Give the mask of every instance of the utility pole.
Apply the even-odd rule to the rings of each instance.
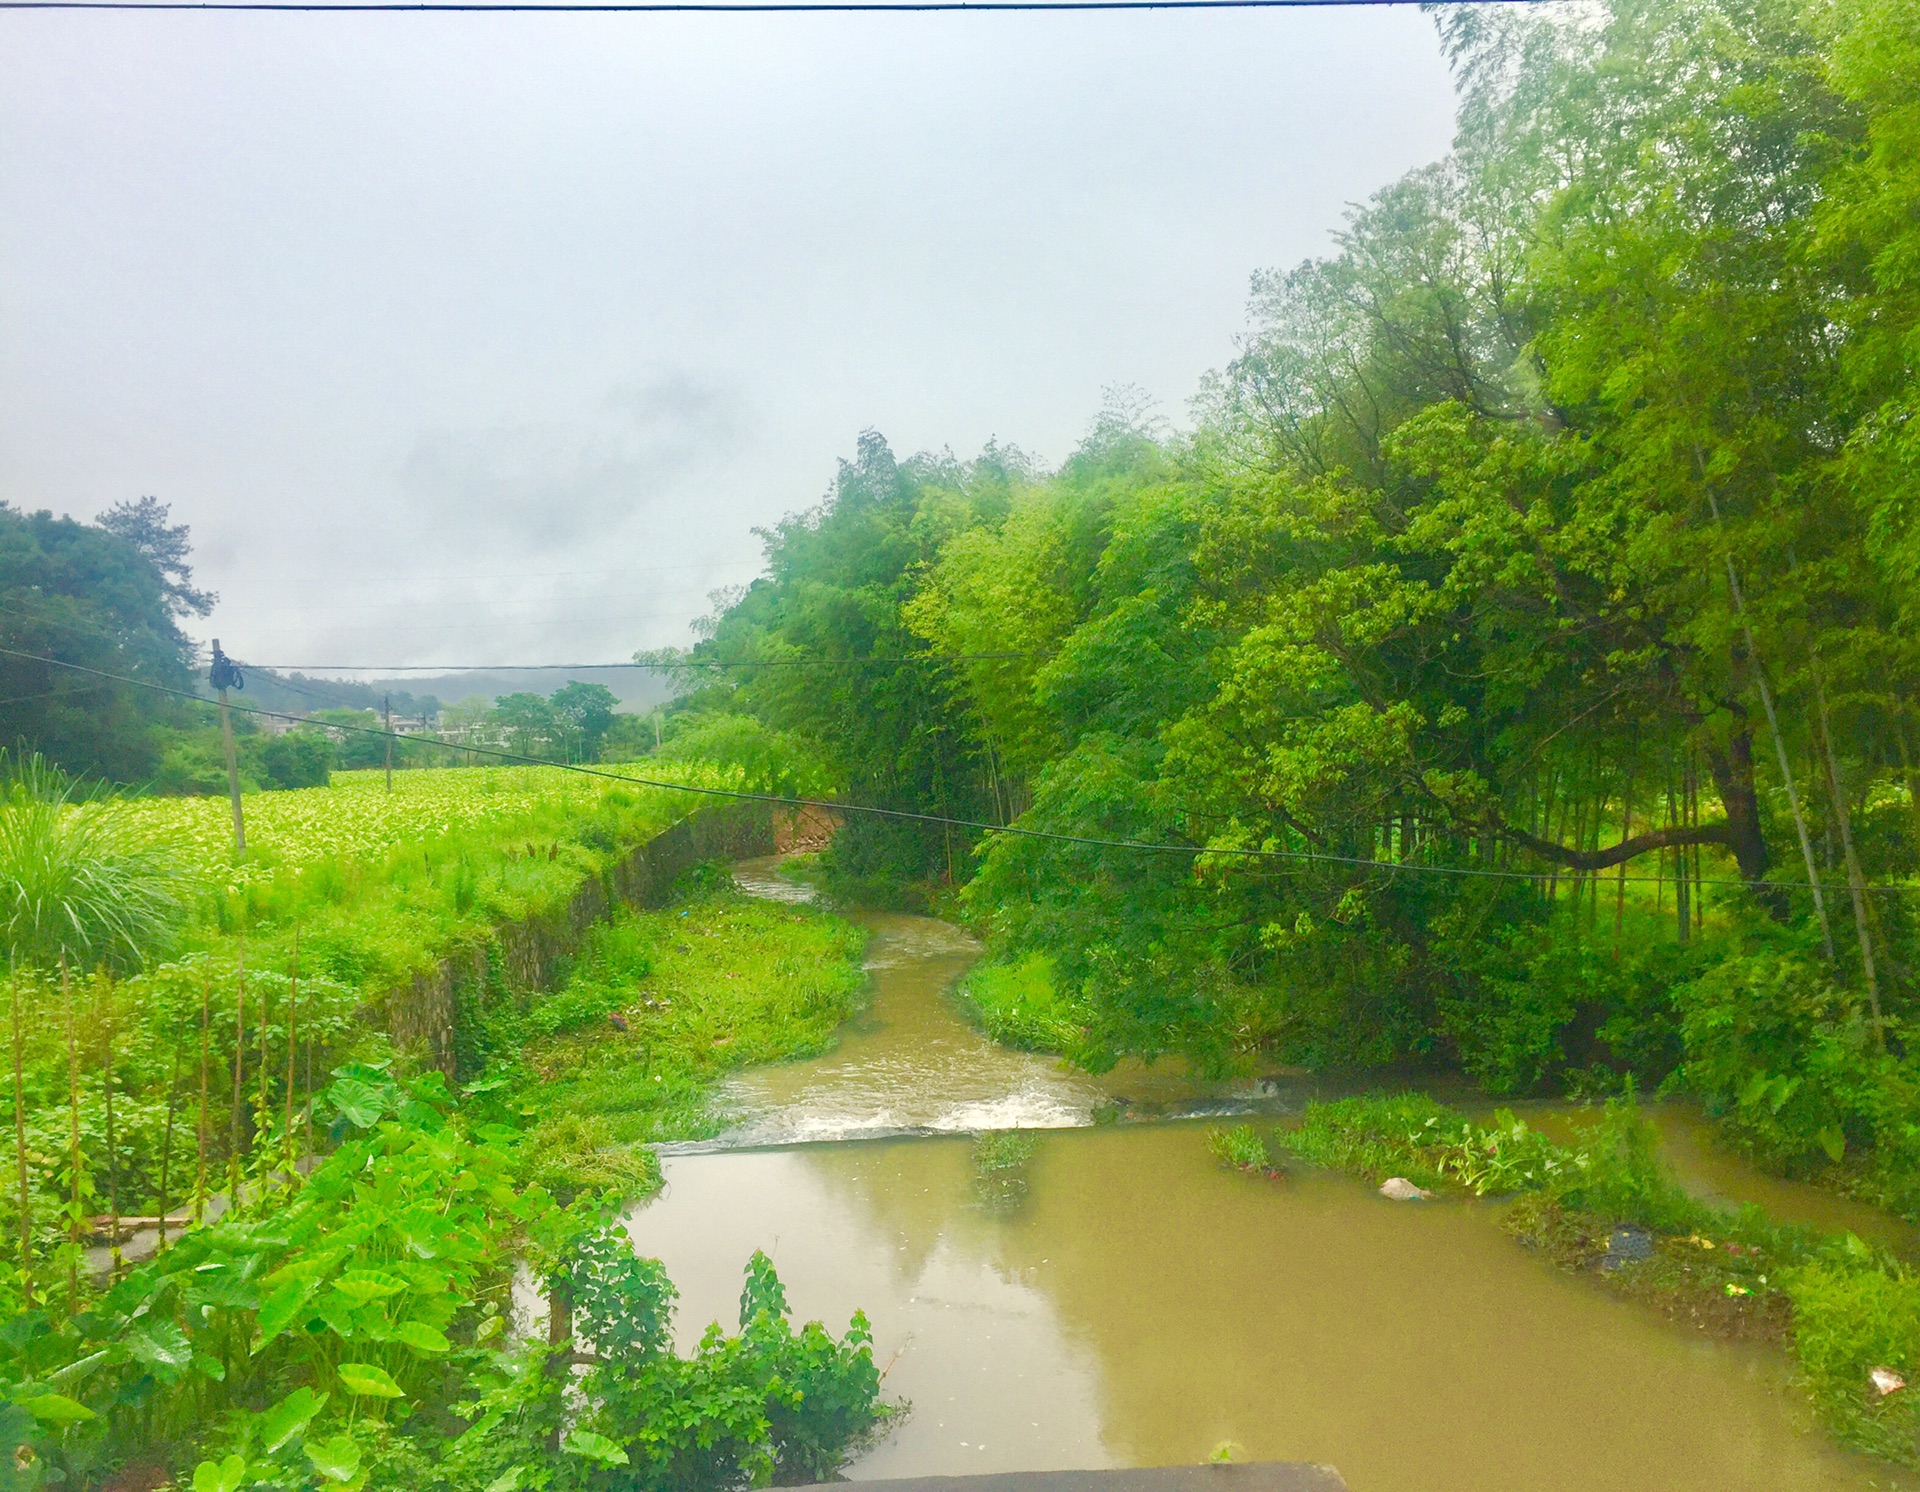
[[[244,829],[235,744],[232,731],[227,694],[228,689],[244,690],[244,678],[241,672],[222,651],[219,640],[212,640],[212,662],[208,682],[217,690],[234,829],[236,859],[245,854]]]
[[[390,795],[392,791],[393,753],[393,738],[391,724],[391,693],[383,694],[383,726],[386,733],[385,746],[385,780],[386,790]]]

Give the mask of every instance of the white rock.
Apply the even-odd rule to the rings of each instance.
[[[1419,1187],[1403,1177],[1392,1177],[1382,1184],[1379,1189],[1380,1194],[1388,1199],[1399,1201],[1424,1200],[1432,1196],[1430,1192]]]

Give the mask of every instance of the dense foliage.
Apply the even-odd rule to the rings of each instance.
[[[73,784],[30,760],[0,798],[0,910],[9,1072],[0,1115],[20,1154],[0,1195],[6,1266],[0,1269],[0,1306],[52,1281],[82,1289],[88,1245],[111,1242],[111,1216],[199,1216],[207,1198],[242,1176],[271,1172],[314,1142],[303,1116],[310,1092],[339,1061],[387,1054],[388,999],[458,957],[474,972],[459,994],[476,1003],[518,996],[496,953],[499,928],[528,918],[562,922],[579,889],[688,810],[684,795],[546,768],[491,768],[404,773],[387,793],[380,774],[340,774],[330,788],[246,795],[249,853],[235,863],[226,800],[190,798],[73,801]],[[684,765],[689,779],[721,780]]]
[[[185,526],[169,524],[167,506],[145,498],[111,508],[90,525],[44,512],[23,513],[0,502],[0,648],[0,703],[5,703],[3,748],[24,744],[73,772],[122,781],[141,780],[155,773],[175,731],[189,722],[181,706],[144,689],[35,663],[34,657],[55,657],[87,668],[180,690],[191,685],[194,648],[179,627],[185,617],[206,615],[213,598],[191,586]]]
[[[1055,982],[1041,1027],[1070,1014],[1082,1060],[1181,1049],[1209,1063],[1456,1061],[1493,1090],[1691,1084],[1781,1161],[1843,1159],[1884,1195],[1920,1172],[1920,1106],[1913,1101],[1914,897],[1881,889],[1916,870],[1916,644],[1920,183],[1914,167],[1920,22],[1913,0],[1620,0],[1605,11],[1459,10],[1442,22],[1461,88],[1457,147],[1354,212],[1332,257],[1255,279],[1254,325],[1177,438],[1120,401],[1057,472],[1007,452],[898,461],[870,434],[821,505],[768,533],[769,573],[715,616],[686,676],[690,711],[743,711],[817,760],[847,801],[1187,850],[1146,853],[855,816],[826,859],[842,886],[970,881],[966,898],[1005,956]]]
[[[763,1254],[749,1262],[737,1336],[713,1326],[690,1356],[677,1355],[669,1333],[675,1291],[657,1262],[637,1258],[624,1228],[594,1200],[564,1208],[521,1176],[526,1146],[511,1128],[474,1121],[436,1075],[404,1086],[379,1068],[346,1068],[319,1099],[342,1142],[303,1179],[264,1179],[246,1203],[127,1273],[82,1315],[33,1311],[13,1317],[0,1334],[0,1430],[12,1485],[88,1486],[119,1463],[196,1488],[494,1489],[677,1492],[826,1479],[883,1416],[865,1322],[857,1314],[842,1339],[815,1323],[792,1329],[780,1283]],[[513,1297],[516,1266],[541,1287],[545,1331]]]

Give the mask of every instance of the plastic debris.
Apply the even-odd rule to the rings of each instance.
[[[1708,1250],[1714,1249],[1717,1245],[1711,1240],[1695,1234],[1686,1238],[1683,1242]],[[1729,1246],[1737,1249],[1737,1246]]]
[[[1425,1200],[1430,1198],[1432,1194],[1428,1191],[1419,1187],[1404,1177],[1391,1177],[1379,1187],[1379,1194],[1391,1200],[1400,1201]]]
[[[1730,1282],[1725,1285],[1725,1292],[1728,1297],[1741,1297],[1748,1296],[1752,1293],[1749,1288]]]
[[[1879,1396],[1884,1397],[1907,1387],[1905,1380],[1899,1373],[1886,1367],[1875,1367],[1869,1371],[1869,1381]]]

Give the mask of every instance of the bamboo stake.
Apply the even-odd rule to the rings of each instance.
[[[10,969],[11,1038],[13,1065],[14,1121],[18,1178],[21,1237],[21,1272],[24,1302],[31,1308],[34,1298],[32,1259],[32,1211],[29,1164],[26,1140],[23,1068],[23,1039],[20,1007],[19,970]]]
[[[244,1096],[244,938],[238,940],[237,957],[236,1023],[234,1055],[232,1103],[230,1113],[230,1144],[228,1208],[237,1212],[240,1202],[242,1127]]]
[[[209,1062],[211,979],[203,970],[203,997],[200,1028],[199,1078],[199,1103],[197,1117],[197,1144],[194,1209],[194,1222],[196,1226],[204,1222],[208,1155]]]
[[[113,993],[111,981],[103,975],[96,977],[96,991],[105,997],[103,1080],[108,1177],[110,1280],[117,1282],[122,1264],[120,1241],[116,1136],[113,1105],[114,1029]]]
[[[289,1196],[294,1189],[295,1167],[294,1142],[294,1116],[295,1072],[298,1009],[299,947],[297,927],[293,943],[288,1017],[283,1154]]]
[[[69,1229],[70,1250],[68,1288],[69,1314],[78,1314],[78,1267],[80,1252],[81,1187],[80,1164],[81,1157],[79,1071],[77,1040],[77,1021],[68,967],[63,953],[60,963],[61,984],[65,1008],[70,1080],[70,1177],[71,1191]]]
[[[159,1250],[166,1248],[170,1199],[170,1168],[178,1095],[181,1059],[177,1040],[173,1047],[173,1062],[169,1085],[159,1180],[157,1237]]]

